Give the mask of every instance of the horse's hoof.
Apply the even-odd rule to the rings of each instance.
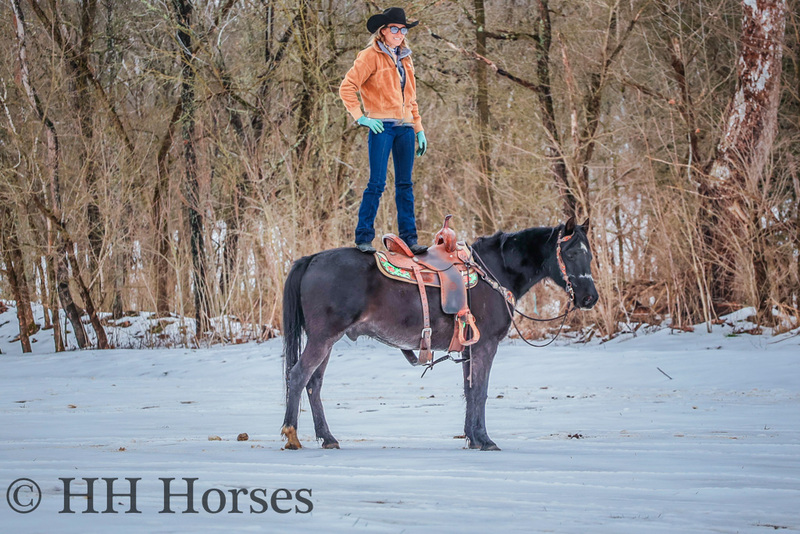
[[[286,437],[287,441],[286,446],[285,444],[284,449],[291,450],[297,450],[303,448],[297,437],[296,429],[293,427],[283,427],[281,431],[282,435]]]
[[[468,448],[471,449],[478,449],[484,451],[499,451],[501,450],[494,442],[490,441],[485,443],[481,443],[476,440],[474,440],[467,438]]]
[[[325,449],[340,449],[339,443],[334,441],[335,442],[323,443],[322,448]]]

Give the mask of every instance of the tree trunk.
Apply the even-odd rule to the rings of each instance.
[[[69,286],[68,248],[63,237],[56,235],[56,270],[57,290],[60,302],[63,309],[73,328],[73,331],[79,348],[84,348],[88,346],[88,342],[81,318],[81,312],[74,302]]]
[[[73,277],[78,286],[79,291],[86,307],[86,312],[95,331],[97,339],[97,345],[99,349],[109,349],[104,329],[97,315],[96,311],[90,291],[81,274],[81,266],[75,253],[76,246],[74,241],[70,236],[63,222],[59,221],[53,213],[51,212],[35,198],[35,200],[43,213],[52,223],[57,228],[62,248],[62,254],[67,260],[72,271]],[[59,291],[63,285],[68,286],[69,279],[59,272]],[[62,268],[59,264],[59,270],[61,272]],[[62,270],[66,271],[66,266]],[[67,310],[68,314],[72,312]]]
[[[50,283],[49,296],[50,294],[50,307],[52,315],[53,333],[55,352],[61,352],[65,350],[65,337],[61,327],[57,281],[55,263],[55,255],[51,253],[53,246],[53,238],[54,232],[48,230],[48,253],[45,260],[47,268],[48,280]]]
[[[157,169],[158,173],[153,195],[153,225],[155,237],[155,251],[153,263],[156,285],[155,299],[156,303],[156,313],[158,317],[164,317],[169,315],[170,292],[168,290],[171,271],[169,261],[171,243],[169,233],[169,208],[168,198],[170,178],[168,163],[168,156],[173,143],[175,125],[179,122],[182,112],[182,104],[179,99],[171,117],[157,155]]]
[[[24,267],[16,233],[16,225],[11,211],[5,206],[0,206],[0,232],[2,251],[9,285],[16,301],[16,308],[20,334],[19,338],[23,353],[31,353],[31,345],[29,336],[32,332],[34,327],[30,302],[30,296],[24,271]]]
[[[233,186],[231,204],[225,211],[225,236],[221,253],[222,257],[219,281],[219,291],[223,302],[227,302],[230,283],[238,255],[239,238],[243,214],[246,206],[245,200],[249,183],[247,171],[240,171]],[[238,138],[244,153],[251,161],[255,162],[255,141],[251,142],[245,130],[244,123],[240,114],[237,110],[231,91],[230,76],[220,60],[219,69],[222,73],[221,77],[226,91],[226,105],[229,121]]]
[[[551,168],[562,197],[562,208],[566,218],[576,216],[578,202],[569,181],[567,165],[564,157],[556,123],[551,84],[550,70],[549,66],[552,37],[548,0],[538,0],[539,15],[536,46],[537,86],[535,90],[539,103],[542,124],[549,140],[547,155],[551,162]]]
[[[8,239],[9,246],[8,251],[16,272],[17,284],[19,292],[18,301],[18,308],[21,308],[28,328],[28,334],[31,335],[35,333],[39,330],[39,325],[35,322],[31,306],[31,299],[28,281],[25,273],[23,255],[16,235],[12,234]]]
[[[124,314],[124,302],[122,293],[125,283],[127,272],[128,255],[120,251],[116,251],[114,264],[115,266],[114,272],[112,309],[111,311],[113,319],[118,320],[122,318]]]
[[[88,195],[86,207],[86,214],[88,225],[88,237],[91,253],[89,257],[89,280],[98,280],[98,287],[95,296],[99,298],[102,292],[99,282],[103,277],[96,276],[103,248],[104,234],[96,188],[97,176],[97,166],[94,160],[93,147],[95,106],[89,79],[89,53],[94,34],[94,24],[97,0],[86,0],[81,3],[81,34],[73,61],[75,66],[72,70],[75,81],[74,107],[77,114],[80,128],[81,140],[79,144],[79,159],[83,164],[83,173]]]
[[[31,305],[31,293],[24,266],[25,264],[19,240],[18,227],[17,221],[22,219],[9,208],[0,206],[0,219],[5,218],[5,222],[0,225],[2,229],[3,245],[9,261],[13,263],[19,295],[15,297],[18,301],[18,309],[22,310],[28,329],[28,336],[36,333],[39,329],[39,325],[35,322]]]
[[[39,276],[39,289],[41,296],[41,300],[43,311],[44,324],[43,325],[43,330],[47,330],[53,327],[50,311],[50,295],[47,286],[47,280],[44,269],[41,262],[42,258],[38,258],[38,261],[35,262],[37,271]]]
[[[493,179],[490,152],[489,126],[490,114],[488,96],[487,65],[483,62],[476,62],[476,101],[478,114],[479,148],[478,154],[480,183],[478,187],[478,205],[480,212],[477,231],[479,235],[486,235],[492,233],[495,229],[493,202]],[[474,0],[476,32],[476,52],[486,58],[486,17],[484,0]]]
[[[245,192],[247,177],[245,173],[242,173],[234,186],[232,205],[230,208],[230,214],[226,219],[226,231],[222,254],[222,261],[219,284],[219,290],[224,302],[227,300],[231,282],[238,257],[239,239],[241,231],[241,224],[243,212],[246,206],[245,201]]]
[[[771,324],[773,323],[771,311],[772,307],[771,297],[772,291],[772,286],[769,274],[770,268],[768,257],[768,229],[761,229],[761,215],[760,211],[753,213],[753,219],[750,223],[752,234],[752,245],[751,256],[753,264],[754,287],[757,313],[759,318],[759,323],[765,322]]]
[[[19,339],[23,353],[30,353],[32,350],[29,335],[29,324],[26,319],[24,311],[24,304],[19,285],[20,281],[17,278],[17,268],[12,262],[9,251],[6,249],[4,243],[4,257],[6,264],[6,272],[11,290],[16,300],[16,307],[19,330]]]
[[[179,26],[178,33],[182,63],[182,73],[181,98],[182,112],[181,121],[184,149],[186,212],[189,226],[191,255],[193,268],[194,299],[197,337],[202,337],[210,326],[209,298],[207,285],[204,234],[204,227],[197,175],[197,164],[195,148],[195,114],[196,108],[194,51],[192,47],[191,21],[193,10],[192,0],[173,0],[173,6],[176,12]]]
[[[297,114],[298,121],[297,126],[297,144],[296,153],[300,162],[308,163],[310,139],[312,133],[314,108],[317,100],[316,96],[318,83],[315,69],[319,68],[319,60],[317,52],[317,34],[319,30],[313,22],[308,0],[298,0],[298,39],[300,46],[300,52],[302,56],[302,75],[303,87],[299,99]]]
[[[790,157],[790,170],[792,177],[794,192],[794,226],[795,230],[792,239],[794,250],[800,250],[800,176],[798,176],[798,168],[795,157]],[[784,304],[791,306],[800,300],[800,255],[795,255],[793,284],[787,294]],[[797,68],[800,75],[800,64]],[[798,76],[798,82],[800,82],[800,76]]]
[[[85,283],[80,271],[80,265],[77,258],[73,252],[75,247],[73,242],[65,237],[64,240],[67,245],[69,262],[72,268],[75,280],[77,281],[80,293],[82,297],[93,328],[95,331],[97,339],[97,348],[102,349],[107,349],[109,348],[104,329],[95,309],[89,288]]]
[[[612,161],[613,165],[612,184],[613,197],[614,201],[613,217],[616,230],[616,241],[618,258],[617,262],[618,266],[618,274],[624,286],[626,278],[624,247],[624,234],[621,213],[621,196],[619,190],[619,177],[617,157],[613,157]],[[613,252],[610,256],[613,264],[614,256]]]
[[[34,246],[37,251],[46,250],[45,256],[38,256],[35,262],[39,277],[41,300],[43,308],[44,322],[43,329],[55,329],[53,333],[55,348],[57,352],[64,350],[59,320],[59,310],[55,280],[55,269],[53,263],[52,233],[50,229],[50,221],[42,218],[33,216],[32,210],[26,208],[29,224],[35,240]]]
[[[777,129],[777,115],[780,96],[782,50],[786,17],[786,0],[743,0],[742,5],[742,25],[736,89],[727,109],[722,133],[713,158],[707,166],[707,182],[700,188],[706,201],[706,218],[705,227],[706,243],[711,254],[712,297],[718,312],[726,312],[726,305],[738,297],[734,281],[741,251],[750,251],[750,260],[756,273],[756,299],[761,317],[768,316],[769,286],[764,263],[754,257],[760,253],[761,218],[754,203],[763,182],[763,173]]]

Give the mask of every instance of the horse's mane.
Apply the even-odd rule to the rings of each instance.
[[[505,233],[502,231],[497,231],[496,233],[489,236],[483,236],[476,239],[473,243],[473,247],[483,248],[485,246],[490,246],[494,245],[499,242],[501,238]]]
[[[473,242],[473,247],[481,248],[486,247],[499,246],[504,237],[523,233],[532,234],[549,232],[549,238],[561,227],[559,226],[552,227],[534,227],[528,228],[514,232],[508,232],[498,231],[492,235],[479,237]]]

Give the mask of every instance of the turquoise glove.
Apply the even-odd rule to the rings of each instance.
[[[417,133],[417,139],[419,148],[416,152],[416,156],[421,156],[425,154],[427,150],[427,141],[423,130]]]
[[[384,126],[382,121],[376,119],[372,119],[362,115],[357,121],[358,124],[368,127],[374,134],[378,134],[384,132]]]

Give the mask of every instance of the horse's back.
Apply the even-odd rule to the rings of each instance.
[[[307,260],[308,264],[304,278],[304,284],[331,283],[339,285],[345,285],[355,281],[355,277],[361,278],[371,271],[375,269],[375,259],[373,255],[366,254],[352,247],[344,247],[325,250],[302,259],[300,261]]]
[[[306,258],[307,264],[301,284],[301,300],[306,320],[310,326],[316,321],[337,329],[345,329],[361,316],[367,305],[367,297],[378,273],[374,256],[362,253],[353,247],[324,250]]]

